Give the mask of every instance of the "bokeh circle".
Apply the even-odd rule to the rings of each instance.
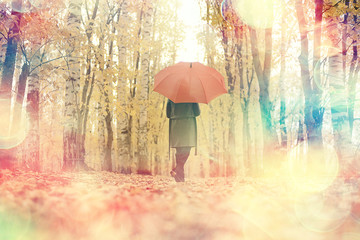
[[[239,18],[245,23],[250,26],[254,28],[261,28],[259,29],[271,28],[273,25],[275,17],[275,10],[279,4],[279,0],[256,0],[258,1],[250,0],[232,0],[233,7]]]
[[[317,192],[322,191],[329,187],[337,177],[339,169],[339,161],[334,147],[327,145],[321,149],[313,147],[309,147],[308,145],[303,143],[295,147],[289,152],[288,156],[289,172],[293,187],[301,192]]]
[[[32,10],[32,6],[30,1],[28,0],[14,0],[11,2],[11,6],[12,10],[21,13],[26,13],[31,11]]]
[[[233,26],[241,26],[242,24],[241,20],[240,19],[234,9],[233,5],[232,0],[224,0],[221,4],[221,14],[224,20]]]
[[[299,195],[295,203],[294,208],[296,216],[301,225],[307,229],[314,232],[328,232],[333,231],[341,226],[350,214],[351,212],[351,198],[344,192],[339,192],[333,195],[321,193],[315,193],[305,194]]]
[[[0,149],[9,149],[15,147],[23,142],[27,135],[29,131],[30,127],[30,121],[29,116],[27,112],[20,103],[12,101],[6,98],[2,98],[4,99],[0,99]]]

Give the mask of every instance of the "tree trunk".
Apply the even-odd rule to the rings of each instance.
[[[228,93],[230,96],[230,105],[228,109],[229,113],[228,139],[228,143],[226,148],[226,167],[225,172],[226,170],[226,176],[231,176],[236,174],[235,153],[235,138],[234,134],[235,130],[234,107],[234,102],[235,100],[234,95],[235,79],[232,70],[233,60],[232,56],[235,53],[231,52],[231,48],[227,34],[223,34],[222,43],[224,51],[225,57],[225,69],[228,82]]]
[[[340,39],[333,37],[339,35],[339,25],[338,23],[339,19],[330,19],[329,23],[327,24],[328,32],[332,38],[331,38],[333,46],[334,47],[329,49],[329,83],[331,91],[330,94],[331,111],[335,145],[335,149],[337,153],[340,164],[340,176],[347,177],[353,174],[359,174],[350,166],[354,158],[356,148],[352,145],[350,126],[348,117],[347,100],[347,94],[345,86],[344,76],[345,72],[342,66],[342,52],[338,51],[334,52],[339,46]]]
[[[248,176],[254,176],[256,173],[256,168],[257,166],[256,161],[256,157],[251,158],[251,140],[249,119],[250,103],[252,85],[254,77],[254,66],[252,65],[249,66],[242,64],[250,61],[249,53],[249,46],[248,37],[245,31],[244,39],[246,41],[244,42],[245,50],[245,58],[243,61],[243,57],[241,54],[241,49],[238,49],[238,58],[239,58],[238,62],[239,66],[238,66],[240,78],[240,93],[243,123],[243,157],[244,173]],[[246,70],[244,77],[244,70]]]
[[[102,96],[97,104],[98,120],[98,130],[97,128],[98,134],[98,145],[100,164],[101,164],[100,167],[102,170],[105,163],[104,163],[106,152],[105,154],[106,145],[105,126],[104,111],[102,107],[103,105],[103,99],[102,101],[103,96]]]
[[[323,0],[315,0],[315,23],[314,38],[313,61],[313,75],[312,92],[304,94],[309,94],[308,99],[310,99],[311,109],[312,107],[311,114],[313,119],[305,118],[305,122],[307,129],[308,141],[310,145],[316,148],[323,148],[322,131],[322,124],[324,111],[324,107],[321,104],[321,100],[322,91],[320,85],[322,84],[321,80],[320,69],[321,40],[321,34],[322,30],[321,26],[322,24],[323,4]]]
[[[112,118],[113,118],[112,113],[112,109],[110,101],[109,93],[113,93],[113,88],[111,87],[111,83],[108,79],[107,75],[104,71],[103,75],[106,76],[104,80],[104,86],[105,108],[105,118],[104,116],[107,132],[107,136],[105,150],[105,157],[104,161],[103,170],[110,171],[114,170],[113,169],[112,158],[112,147],[114,136],[113,137]],[[113,41],[111,38],[109,43],[109,45],[108,43],[109,49],[108,56],[105,62],[107,63],[106,65],[106,69],[110,68],[110,64],[113,64]],[[112,34],[115,34],[115,27],[113,27],[112,32]]]
[[[250,34],[252,55],[254,68],[258,79],[260,91],[259,95],[259,99],[263,132],[264,146],[263,150],[263,154],[264,158],[268,158],[269,154],[274,150],[274,144],[276,144],[276,135],[275,130],[272,123],[271,113],[272,109],[272,103],[269,96],[269,83],[271,71],[272,45],[272,28],[265,29],[265,48],[264,67],[261,66],[259,53],[258,48],[258,44],[257,35],[255,30],[249,27]],[[256,170],[260,173],[264,170],[262,161],[258,167],[257,165],[258,170]]]
[[[244,100],[244,103],[242,108],[243,120],[243,159],[245,171],[244,171],[247,176],[251,176],[255,174],[255,168],[254,163],[251,159],[250,155],[251,139],[250,133],[249,118],[249,104],[248,100]]]
[[[2,42],[4,41],[0,41],[0,79],[2,79],[3,69],[5,60],[6,52],[6,48],[7,50],[6,46],[8,46]]]
[[[249,128],[248,115],[248,102],[250,94],[251,83],[248,78],[247,85],[245,87],[244,78],[244,64],[243,57],[242,53],[244,42],[244,34],[242,29],[237,29],[236,57],[237,69],[239,77],[240,97],[240,102],[242,111],[243,125],[242,139],[243,147],[242,151],[243,157],[240,163],[239,169],[240,171],[240,175],[243,177],[248,174],[250,157],[249,154],[249,148],[250,144],[248,140],[249,140],[250,136]],[[247,48],[246,44],[244,48]]]
[[[282,11],[281,32],[281,40],[280,53],[281,57],[280,62],[280,75],[279,79],[280,99],[280,129],[281,143],[281,147],[286,149],[287,147],[287,139],[286,116],[286,101],[285,97],[286,85],[285,79],[286,61],[285,57],[286,51],[285,47],[286,35],[286,5],[284,4],[284,0],[282,2]]]
[[[359,68],[358,57],[358,42],[355,38],[352,43],[353,45],[352,49],[353,51],[353,56],[351,62],[349,73],[348,88],[348,115],[351,134],[352,135],[353,134],[354,118],[354,111],[356,92],[356,85],[358,72]],[[351,34],[356,34],[356,30],[355,25],[351,30]],[[357,15],[356,15],[354,16],[353,17],[353,22],[357,24]],[[353,3],[357,3],[357,0],[354,0]]]
[[[228,157],[229,157],[227,166],[227,176],[235,176],[237,175],[238,165],[236,161],[235,160],[237,159],[235,153],[236,155],[235,148],[236,150],[235,141],[235,108],[234,106],[235,98],[234,94],[230,94],[231,100],[229,110],[229,117],[228,138]]]
[[[38,67],[41,63],[41,57],[38,52],[33,58],[32,64],[32,69],[33,69],[30,73],[28,77],[28,83],[27,100],[26,98],[27,104],[27,111],[30,117],[31,125],[28,135],[27,140],[27,146],[25,156],[25,161],[28,166],[32,169],[36,171],[40,171],[40,139],[39,116],[39,105],[40,93],[39,95],[40,88],[40,84],[39,67]]]
[[[72,0],[69,5],[69,14],[67,20],[68,27],[71,29],[71,37],[69,40],[69,45],[67,50],[68,60],[68,67],[69,75],[66,81],[65,98],[65,122],[63,140],[64,144],[63,169],[70,170],[75,170],[88,169],[85,163],[85,157],[81,147],[83,137],[79,131],[79,106],[78,106],[80,83],[80,63],[78,58],[80,54],[79,53],[80,43],[76,38],[79,34],[80,30],[81,16],[81,0]]]
[[[141,83],[141,87],[139,99],[140,103],[139,133],[138,152],[138,173],[143,174],[151,174],[148,152],[148,129],[147,125],[148,121],[147,112],[147,108],[149,92],[149,78],[150,54],[149,43],[151,39],[152,17],[153,9],[151,1],[145,1],[144,4],[146,4],[144,14],[143,37],[142,39],[145,47],[145,51],[141,58],[141,66],[142,74]]]
[[[348,116],[350,128],[350,131],[351,135],[353,131],[354,119],[354,112],[355,100],[356,92],[357,72],[354,70],[356,69],[356,65],[358,65],[358,51],[356,43],[354,43],[353,50],[353,56],[351,62],[349,73],[348,88]]]
[[[301,55],[299,56],[299,60],[301,71],[301,75],[304,94],[305,100],[304,120],[306,127],[306,134],[309,144],[310,145],[316,147],[322,147],[322,138],[321,131],[324,108],[320,106],[320,95],[321,93],[317,85],[320,78],[319,65],[316,59],[319,59],[320,53],[320,49],[314,50],[314,77],[313,84],[311,84],[309,66],[309,50],[308,45],[309,43],[307,34],[308,34],[306,27],[307,25],[304,14],[303,7],[301,0],[297,0],[295,5],[299,26],[301,42]],[[320,39],[321,29],[319,34],[317,27],[315,33],[314,40],[318,49],[320,46],[319,37]],[[317,17],[317,23],[319,23],[319,17]]]
[[[131,173],[130,152],[130,142],[129,119],[129,114],[127,110],[128,98],[128,81],[125,76],[126,76],[127,65],[126,56],[127,53],[126,48],[124,41],[126,34],[122,33],[119,40],[118,49],[119,53],[118,58],[120,73],[120,78],[118,79],[117,90],[117,100],[118,104],[117,111],[117,146],[119,162],[119,169],[121,173]],[[126,29],[127,24],[130,22],[128,14],[128,5],[127,1],[123,1],[122,13],[119,21],[122,29]]]
[[[7,45],[3,67],[0,91],[1,94],[5,94],[5,96],[10,97],[12,86],[13,79],[15,68],[16,57],[18,48],[18,42],[20,29],[19,28],[22,15],[21,13],[14,11],[12,11],[11,16],[12,17],[14,22],[12,26],[9,31],[8,35],[10,36],[8,40]]]
[[[209,143],[208,141],[209,147],[209,173],[210,177],[219,177],[219,159],[218,154],[219,154],[217,137],[215,133],[216,120],[217,116],[215,116],[216,112],[212,106],[213,105],[209,105],[209,115],[214,117],[208,118],[209,122]],[[213,42],[211,38],[210,31],[210,2],[206,0],[206,21],[207,23],[205,29],[205,50],[207,66],[214,67],[214,57],[212,53],[213,48],[212,43]]]
[[[28,63],[24,62],[19,78],[18,88],[17,93],[17,100],[21,105],[23,101],[25,96],[24,97],[25,92],[26,84],[28,76],[29,76],[30,66]]]
[[[12,94],[12,86],[14,78],[15,66],[18,47],[19,34],[20,30],[19,28],[21,19],[22,18],[22,14],[13,10],[11,13],[11,18],[12,16],[14,22],[12,26],[9,30],[8,35],[9,36],[6,47],[5,58],[4,62],[2,66],[2,70],[0,90],[0,97],[10,99]],[[1,150],[0,157],[0,167],[14,167],[16,156],[15,158],[16,153],[16,149],[12,148],[13,149],[9,149]],[[12,117],[9,116],[10,120],[9,121],[9,131],[11,128],[12,123],[11,121]],[[8,107],[11,109],[11,103]],[[14,110],[12,109],[10,113]]]
[[[106,114],[105,117],[105,121],[107,133],[107,137],[106,141],[105,152],[104,161],[103,170],[107,171],[111,171],[112,169],[112,155],[111,157],[112,149],[113,138],[112,121],[112,116],[110,108],[110,103],[109,99],[108,92],[109,91],[105,90],[105,101],[106,105],[105,110]]]
[[[229,116],[228,137],[227,157],[226,162],[226,176],[229,176],[236,175],[236,168],[234,160],[235,158],[235,125],[234,102],[235,100],[234,95],[234,91],[235,81],[232,72],[231,68],[232,62],[233,62],[231,56],[230,58],[229,48],[228,44],[226,44],[225,59],[226,63],[225,68],[228,81],[228,92],[230,96]]]
[[[87,45],[86,61],[85,66],[86,64],[85,82],[82,88],[81,101],[78,118],[77,120],[78,125],[79,139],[78,146],[80,154],[85,160],[85,143],[86,139],[88,118],[90,102],[92,95],[94,86],[95,78],[95,71],[92,72],[93,58],[92,40],[94,20],[98,12],[99,0],[96,0],[94,8],[91,17],[92,18],[88,17],[89,23],[85,31],[87,36],[87,41],[88,47]]]

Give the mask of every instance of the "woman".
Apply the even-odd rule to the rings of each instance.
[[[190,153],[191,147],[197,147],[197,130],[196,117],[200,115],[199,103],[175,103],[168,99],[167,105],[166,112],[169,119],[169,147],[176,148],[176,166],[170,173],[174,178],[176,182],[184,182],[184,166],[188,158]]]

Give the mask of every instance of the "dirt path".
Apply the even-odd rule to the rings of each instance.
[[[186,183],[175,183],[170,177],[129,175],[104,172],[64,173],[41,173],[0,170],[0,240],[24,239],[25,240],[40,239],[63,240],[78,239],[95,240],[144,239],[148,240],[157,239],[171,240],[190,239],[218,240],[237,239],[262,240],[268,239],[311,240],[360,240],[360,206],[356,201],[360,200],[357,183],[344,184],[339,181],[324,191],[313,193],[304,193],[296,191],[286,180],[262,179],[248,180],[218,178],[204,179],[188,179]]]

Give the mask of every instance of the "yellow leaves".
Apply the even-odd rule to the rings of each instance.
[[[348,7],[344,1],[333,0],[329,0],[324,2],[324,18],[330,18],[339,17],[342,15],[347,13],[357,15],[360,13],[360,3],[353,3],[351,0]]]
[[[266,239],[304,239],[333,239],[335,227],[340,227],[339,223],[344,224],[339,230],[354,226],[354,221],[342,221],[356,212],[351,212],[351,203],[358,203],[358,190],[337,182],[327,191],[316,194],[297,194],[286,179],[262,179],[212,178],[202,179],[196,178],[188,179],[185,184],[177,184],[168,176],[156,176],[126,175],[107,172],[37,173],[29,171],[0,171],[7,179],[0,186],[0,239],[51,239],[55,240],[74,239],[101,240],[134,239],[163,239],[169,236],[178,236],[187,239],[196,239],[200,233],[208,234],[209,239],[237,239],[243,237],[256,240],[260,236]],[[339,239],[347,234],[337,230]],[[357,215],[353,218],[358,221]]]
[[[355,10],[359,10],[360,8],[360,3],[358,2],[353,2],[352,4]]]
[[[338,17],[345,13],[347,7],[343,4],[337,4],[335,5],[329,5],[324,7],[325,9],[324,14],[324,18],[337,17]]]

